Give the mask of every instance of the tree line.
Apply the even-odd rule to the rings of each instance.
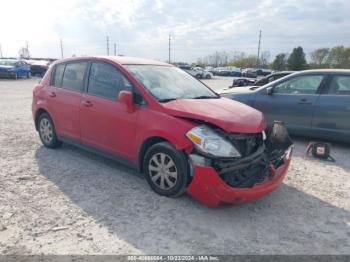
[[[305,53],[301,46],[294,48],[290,54],[286,53],[280,53],[276,55],[272,62],[270,62],[270,51],[264,51],[259,57],[256,55],[248,55],[243,52],[235,52],[231,53],[226,51],[220,52],[216,52],[203,58],[199,58],[195,64],[195,65],[204,67],[209,66],[219,67],[224,66],[231,66],[243,68],[255,67],[260,68],[268,68],[281,71],[284,70],[292,70],[294,71],[308,69],[333,68],[339,68],[350,69],[350,47],[338,46],[330,48],[320,48],[313,51],[310,54],[309,62],[307,61]]]

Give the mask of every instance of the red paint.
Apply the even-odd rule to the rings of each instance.
[[[220,127],[228,132],[247,133],[256,133],[261,132],[266,129],[266,123],[262,113],[244,104],[232,100],[230,99],[223,98],[219,99],[209,99],[205,100],[185,99],[172,101],[163,105],[163,106],[168,114],[176,116],[185,117],[207,121]]]
[[[122,64],[140,64],[169,65],[164,63],[141,59],[122,57],[84,57],[82,58],[71,58],[58,61],[57,63],[79,60],[95,60],[107,62],[118,68],[138,90],[147,102],[147,106],[130,105],[130,92],[121,92],[119,101],[109,100],[84,93],[79,93],[51,86],[52,66],[48,70],[43,79],[33,90],[33,97],[32,112],[35,119],[39,110],[46,110],[53,119],[58,136],[70,138],[80,143],[96,147],[128,159],[137,164],[139,163],[139,155],[141,147],[146,140],[153,137],[159,137],[168,141],[178,149],[188,153],[192,151],[193,145],[185,136],[186,132],[199,124],[183,118],[190,118],[204,120],[220,127],[228,132],[245,133],[259,133],[267,127],[262,113],[248,106],[224,98],[218,99],[207,99],[199,100],[189,99],[179,100],[161,104],[124,68]],[[193,180],[187,189],[189,193],[207,206],[216,207],[220,201],[237,204],[237,198],[242,199],[241,203],[259,198],[269,193],[279,186],[282,181],[288,167],[289,161],[281,169],[277,170],[274,178],[248,189],[237,189],[230,187],[223,182],[213,168],[196,166]]]
[[[266,179],[263,183],[257,184],[251,188],[234,188],[229,186],[222,180],[214,169],[210,167],[199,166],[195,166],[195,172],[193,180],[187,189],[188,193],[202,203],[209,207],[221,207],[220,202],[225,202],[226,204],[237,205],[245,203],[254,200],[256,200],[270,193],[280,186],[287,172],[291,159],[292,158],[285,159],[285,164],[277,169],[271,168],[271,176]]]

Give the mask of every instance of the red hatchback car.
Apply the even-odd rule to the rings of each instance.
[[[201,82],[175,66],[157,61],[127,57],[83,57],[60,60],[54,63],[49,69],[42,80],[33,90],[32,114],[43,145],[49,148],[56,148],[64,142],[70,143],[115,159],[134,167],[144,174],[151,188],[160,195],[175,197],[187,192],[201,202],[210,207],[236,205],[259,198],[271,192],[280,185],[287,171],[291,159],[292,143],[282,123],[276,123],[268,129],[262,113],[248,106],[219,96]]]

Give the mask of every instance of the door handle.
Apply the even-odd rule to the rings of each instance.
[[[50,92],[49,95],[51,97],[56,97],[56,93],[54,92]]]
[[[298,103],[299,104],[307,105],[312,103],[306,99],[300,99]]]
[[[83,101],[82,104],[83,105],[86,107],[91,107],[94,105],[89,101]]]

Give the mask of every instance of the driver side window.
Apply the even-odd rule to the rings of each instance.
[[[316,94],[319,87],[323,79],[323,75],[307,75],[305,76],[301,76],[295,77],[279,84],[274,87],[273,92],[275,94]]]

